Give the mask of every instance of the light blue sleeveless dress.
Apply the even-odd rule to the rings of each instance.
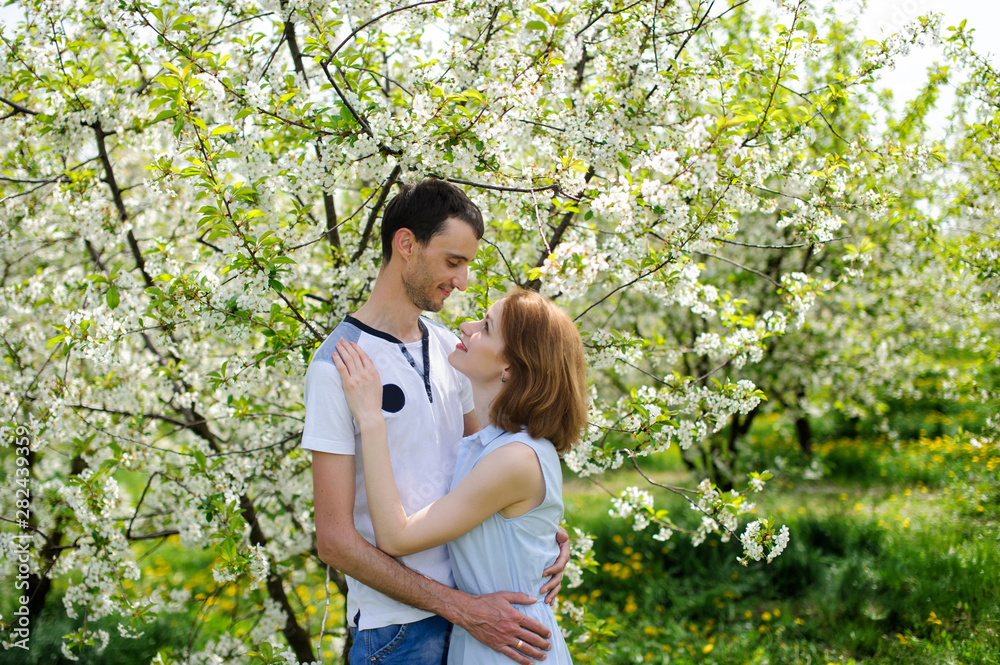
[[[543,582],[542,571],[554,562],[560,552],[554,536],[563,516],[562,481],[560,461],[552,443],[545,439],[534,439],[525,432],[513,434],[490,425],[478,433],[463,439],[459,445],[457,465],[452,485],[453,490],[483,457],[514,440],[532,447],[538,457],[545,484],[545,498],[539,506],[518,517],[506,519],[497,512],[478,526],[448,544],[449,554],[456,585],[460,590],[476,595],[500,591],[514,591],[536,596],[539,602],[515,608],[549,628],[552,646],[544,662],[553,665],[571,665],[572,661],[553,612],[539,592]],[[513,661],[478,642],[459,626],[455,626],[450,640],[448,665],[511,665]]]

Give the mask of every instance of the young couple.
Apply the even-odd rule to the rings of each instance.
[[[460,664],[572,662],[551,609],[569,555],[565,532],[559,526],[563,512],[559,455],[576,443],[586,422],[585,362],[579,333],[568,316],[539,294],[520,290],[492,304],[480,321],[461,324],[459,337],[421,316],[422,311],[439,311],[452,289],[465,290],[469,267],[484,231],[481,213],[462,191],[441,180],[430,179],[405,188],[386,205],[381,230],[383,261],[369,300],[338,326],[316,353],[306,373],[304,448],[312,450],[317,543],[321,560],[348,575],[347,611],[353,639],[350,664]]]

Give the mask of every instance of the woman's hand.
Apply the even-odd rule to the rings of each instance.
[[[369,423],[382,421],[382,386],[379,373],[366,353],[355,343],[341,339],[337,342],[336,351],[333,355],[333,361],[340,373],[347,402],[355,418],[362,427]]]

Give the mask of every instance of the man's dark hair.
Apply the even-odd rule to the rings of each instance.
[[[422,245],[426,245],[433,236],[443,231],[445,220],[451,217],[457,218],[468,224],[476,234],[477,239],[481,239],[484,233],[484,224],[481,212],[462,190],[447,182],[436,178],[427,178],[413,185],[405,185],[387,204],[383,215],[381,233],[383,263],[387,263],[391,257],[393,236],[401,228],[409,229]]]

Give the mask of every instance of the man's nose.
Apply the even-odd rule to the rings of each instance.
[[[464,292],[467,288],[468,276],[468,271],[467,267],[462,267],[459,271],[457,275],[452,278],[452,285],[459,290]]]

